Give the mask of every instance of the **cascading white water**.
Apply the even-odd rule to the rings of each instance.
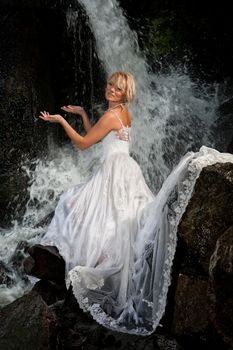
[[[143,169],[144,175],[154,190],[157,190],[180,157],[189,150],[197,150],[201,145],[212,146],[210,127],[215,119],[215,110],[218,102],[216,98],[215,87],[211,92],[204,88],[200,89],[191,79],[189,75],[183,71],[172,69],[169,75],[156,75],[151,73],[145,59],[139,51],[136,32],[131,31],[122,10],[118,4],[117,0],[78,0],[84,7],[89,17],[91,26],[96,40],[98,56],[105,66],[108,75],[117,70],[126,70],[134,74],[137,84],[137,97],[131,109],[133,121],[132,151]]]
[[[136,34],[130,30],[126,20],[117,2],[113,0],[80,0],[90,19],[90,23],[96,39],[98,55],[106,69],[107,74],[120,69],[131,71],[135,75],[137,82],[137,97],[135,103],[131,108],[133,118],[132,153],[139,163],[150,187],[156,192],[176,162],[186,151],[199,148],[202,144],[212,146],[210,128],[215,116],[214,112],[218,102],[215,96],[215,89],[198,89],[187,73],[172,69],[169,75],[155,75],[149,72],[149,68],[138,47]],[[100,157],[99,144],[91,149],[84,152],[80,152],[71,147],[62,148],[45,160],[38,160],[31,172],[31,166],[25,166],[25,170],[31,180],[31,184],[28,190],[30,196],[22,223],[15,222],[11,229],[1,231],[0,260],[7,265],[19,241],[25,240],[33,244],[38,242],[45,229],[45,225],[41,224],[46,216],[54,209],[60,193],[68,187],[85,179],[91,174],[95,166],[95,160]],[[4,305],[24,293],[25,289],[31,287],[26,285],[16,276],[11,277],[17,284],[9,288],[3,283],[0,287],[0,305]],[[69,26],[77,24],[74,17],[69,13],[67,17]]]
[[[48,215],[52,213],[62,192],[71,186],[85,180],[94,170],[96,165],[96,161],[99,157],[99,150],[100,146],[99,143],[96,147],[81,153],[75,148],[70,146],[58,148],[54,151],[52,150],[46,159],[39,159],[35,162],[31,162],[21,165],[30,180],[30,184],[28,189],[29,195],[29,199],[26,206],[24,216],[20,222],[13,220],[9,229],[0,229],[0,261],[8,268],[7,274],[11,280],[11,284],[4,283],[0,284],[0,307],[10,303],[30,289],[37,279],[30,277],[28,282],[23,279],[12,266],[12,258],[15,254],[19,242],[26,241],[31,245],[38,243],[41,237],[44,233],[47,225],[45,221]]]

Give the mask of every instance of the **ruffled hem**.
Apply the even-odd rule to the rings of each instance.
[[[102,170],[106,174],[101,173],[107,180],[105,191],[101,188],[101,192],[107,203],[104,210],[113,205],[111,226],[106,220],[106,230],[99,235],[95,248],[100,250],[94,261],[88,256],[85,264],[78,263],[71,268],[67,265],[66,286],[72,286],[74,295],[80,306],[85,312],[89,312],[98,323],[109,329],[126,333],[142,335],[146,336],[154,332],[157,327],[165,311],[168,290],[171,283],[171,270],[177,243],[177,227],[184,213],[192,195],[195,183],[203,167],[219,162],[233,161],[233,156],[229,154],[222,154],[210,148],[202,147],[198,153],[191,152],[186,155],[168,177],[157,195],[153,200],[149,190],[146,186],[142,176],[139,171],[137,185],[130,183],[127,191],[121,188],[123,194],[118,195],[125,201],[123,206],[112,199],[111,191],[115,190],[114,183],[121,179],[122,163],[120,167],[120,173],[113,179],[116,174],[115,167],[120,163],[113,160],[104,164],[106,168]],[[134,211],[132,203],[128,201],[128,191],[134,187],[135,194],[136,207],[141,203],[143,192],[147,199],[143,204],[144,211]],[[107,312],[102,308],[101,297],[110,292],[116,296],[112,306],[111,312]],[[62,242],[54,242],[66,262],[69,257]],[[83,243],[83,247],[92,239],[95,233],[93,230]],[[128,174],[126,169],[124,175],[131,180],[132,166]],[[70,245],[79,244],[78,237],[75,236]],[[102,261],[100,257],[104,252],[109,254],[107,259]],[[100,215],[98,219],[94,218],[94,224],[98,226]],[[130,325],[129,314],[134,320]],[[130,211],[125,210],[131,204]],[[80,230],[80,234],[82,226],[78,226]],[[149,285],[151,290],[147,291]]]

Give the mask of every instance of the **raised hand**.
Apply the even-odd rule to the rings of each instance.
[[[74,114],[78,114],[82,116],[85,112],[84,108],[80,106],[71,105],[65,106],[64,106],[60,108],[66,112]]]
[[[40,112],[39,118],[43,119],[43,120],[55,123],[60,123],[62,121],[63,117],[61,115],[57,114],[53,115],[49,114],[49,112],[43,111],[45,112]]]

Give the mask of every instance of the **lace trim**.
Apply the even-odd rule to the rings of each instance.
[[[176,184],[176,188],[171,189],[168,195],[166,205],[168,209],[168,215],[169,231],[167,245],[167,256],[163,266],[163,286],[159,295],[157,305],[152,319],[153,327],[151,331],[143,327],[136,327],[130,330],[123,325],[121,318],[115,319],[105,313],[98,303],[90,304],[87,295],[87,288],[92,290],[99,289],[105,284],[103,278],[94,282],[92,281],[86,283],[84,289],[82,282],[83,275],[82,272],[82,267],[76,267],[69,272],[66,277],[66,282],[67,288],[72,285],[73,293],[82,309],[86,312],[90,312],[93,318],[100,324],[110,329],[132,334],[149,335],[157,328],[162,317],[165,311],[167,294],[171,281],[171,268],[175,253],[177,241],[177,228],[182,216],[184,213],[192,195],[196,181],[204,167],[220,162],[233,162],[233,156],[229,154],[223,154],[203,146],[198,153],[190,155],[183,167],[185,174],[178,176],[183,178]],[[170,204],[168,199],[173,195],[175,190],[177,197],[176,201]],[[152,301],[144,299],[142,301],[150,307],[155,307]],[[153,246],[149,241],[147,247],[148,253],[153,250]]]
[[[177,228],[180,221],[192,196],[194,188],[196,181],[204,167],[215,164],[218,162],[223,163],[228,161],[233,163],[233,156],[229,154],[222,154],[217,151],[211,149],[204,146],[202,146],[199,152],[195,154],[193,159],[189,163],[186,176],[183,180],[179,185],[178,200],[172,216],[169,219],[170,225],[174,226],[173,227],[170,232],[168,246],[168,250],[170,253],[165,263],[164,270],[164,285],[161,293],[159,299],[159,309],[156,313],[156,317],[153,321],[153,328],[154,330],[158,327],[159,322],[164,314],[166,305],[166,300],[168,289],[171,283],[170,272],[171,274],[171,268],[175,253],[177,241]]]

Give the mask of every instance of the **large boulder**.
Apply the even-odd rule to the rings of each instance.
[[[181,272],[185,272],[192,275],[196,275],[208,276],[209,270],[209,260],[215,248],[216,241],[227,229],[233,225],[233,163],[219,163],[204,168],[196,182],[193,194],[185,212],[179,225],[178,232],[180,240],[185,247],[182,259],[182,265]]]
[[[58,249],[54,246],[45,246],[37,244],[27,249],[30,256],[25,259],[23,264],[25,271],[28,275],[31,275],[43,280],[51,281],[59,285],[64,284],[65,274],[65,261],[59,253]]]
[[[233,336],[232,332],[233,326],[233,225],[217,240],[215,250],[210,259],[209,272],[210,277],[209,279],[210,317],[216,328],[223,337],[231,346],[233,349]]]
[[[177,336],[183,345],[191,349],[203,346],[208,346],[227,350],[233,343],[233,317],[232,289],[233,281],[232,265],[233,259],[232,238],[233,216],[233,163],[220,164],[204,167],[195,185],[192,197],[180,222],[178,232],[178,249],[175,258],[175,262],[178,267],[173,284],[176,284],[174,292],[172,330],[173,334]]]
[[[49,309],[49,308],[36,291],[31,291],[31,292],[18,299],[12,303],[4,307],[0,312],[0,349],[3,350],[10,350],[8,349],[17,350],[22,349],[33,350],[37,349],[42,350],[53,350],[57,348],[57,321],[55,313]]]

